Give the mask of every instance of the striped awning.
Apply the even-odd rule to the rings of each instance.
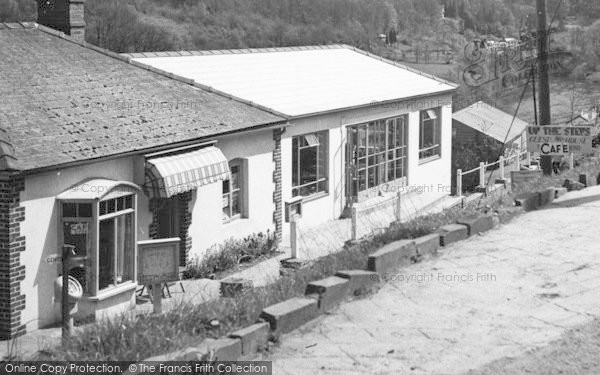
[[[160,157],[152,158],[146,160],[146,187],[154,197],[166,198],[195,189],[201,186],[220,181],[226,180],[230,178],[230,172],[227,160],[223,153],[217,148],[212,146],[190,152],[179,154]]]

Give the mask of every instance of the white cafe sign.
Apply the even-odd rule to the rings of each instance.
[[[584,126],[528,126],[526,135],[527,137],[527,151],[534,152],[544,155],[567,155],[571,153],[575,153],[579,154],[592,152],[592,132],[590,127]]]

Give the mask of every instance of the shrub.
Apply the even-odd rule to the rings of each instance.
[[[240,263],[246,262],[250,262],[263,256],[273,253],[276,249],[276,244],[274,236],[268,230],[266,234],[262,233],[254,234],[240,240],[229,239],[222,244],[211,247],[205,256],[201,258],[197,257],[191,260],[190,264],[184,272],[184,278],[208,278],[217,273],[237,268]]]

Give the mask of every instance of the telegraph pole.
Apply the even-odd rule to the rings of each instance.
[[[549,84],[548,49],[548,43],[549,41],[547,27],[546,4],[546,0],[536,0],[537,4],[537,12],[538,30],[537,34],[538,40],[538,76],[539,88],[538,92],[539,98],[539,126],[551,125],[550,93]],[[541,156],[541,166],[545,175],[552,175],[552,156]]]

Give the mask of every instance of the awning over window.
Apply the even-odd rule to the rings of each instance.
[[[194,151],[180,154],[161,157],[151,158],[146,160],[146,187],[154,197],[167,198],[214,182],[226,180],[230,178],[230,172],[227,160],[221,151],[217,148],[211,146]]]

